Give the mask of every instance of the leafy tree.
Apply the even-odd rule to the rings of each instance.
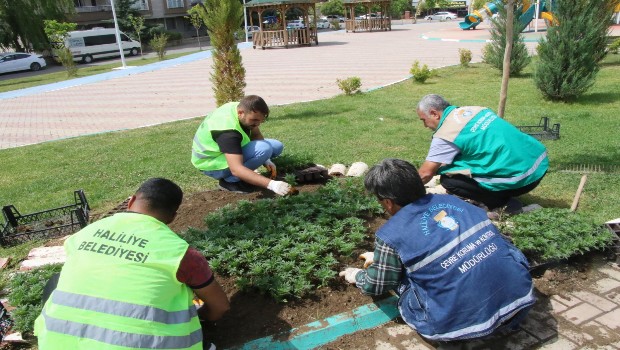
[[[192,26],[196,29],[196,35],[199,45],[201,51],[202,47],[200,41],[199,29],[203,26],[203,21],[196,7],[194,7],[187,11],[189,16],[184,16],[191,22]]]
[[[135,0],[114,0],[117,19],[120,30],[127,32],[133,31],[134,27],[131,21],[131,17],[135,18],[137,17],[141,17],[139,10],[133,7]]]
[[[236,45],[234,37],[234,32],[243,24],[243,12],[241,3],[237,1],[223,0],[205,0],[204,5],[197,5],[195,7],[206,25],[213,49],[213,67],[214,71],[211,75],[217,106],[233,101],[237,101],[243,97],[246,84],[245,79],[245,70],[239,50]]]
[[[140,54],[142,57],[142,48],[141,35],[141,31],[145,28],[144,23],[144,17],[140,16],[137,16],[129,15],[128,19],[130,23],[133,30],[137,36],[137,38],[140,44]]]
[[[540,61],[536,68],[534,79],[536,85],[546,98],[553,100],[569,101],[574,100],[583,94],[594,84],[596,76],[600,68],[600,63],[606,54],[606,45],[610,22],[614,7],[618,4],[620,0],[557,0],[554,14],[559,22],[558,26],[550,27],[546,37],[541,40],[538,49]]]
[[[44,31],[52,47],[53,55],[57,61],[58,61],[65,67],[68,77],[73,77],[77,75],[78,69],[74,60],[73,55],[69,48],[66,47],[65,41],[68,36],[68,33],[76,29],[77,25],[76,23],[64,23],[53,20],[44,20]]]
[[[413,7],[412,8],[412,4],[410,0],[393,0],[390,7],[390,15],[394,18],[401,18],[403,15],[405,11],[411,11]]]
[[[57,20],[62,21],[74,11],[74,5],[72,0],[0,0],[0,48],[8,50],[11,49],[19,52],[23,52],[30,49],[38,51],[43,50],[49,47],[49,43],[44,30],[44,20]]]
[[[320,11],[322,15],[343,15],[344,13],[344,6],[342,0],[330,0],[320,5]]]
[[[503,72],[503,67],[504,55],[506,47],[507,17],[507,10],[502,6],[498,6],[498,11],[499,15],[496,19],[491,19],[491,29],[490,27],[491,42],[484,48],[483,58],[486,63]],[[510,66],[509,75],[513,76],[517,75],[528,65],[531,60],[521,32],[525,26],[518,21],[518,16],[514,16],[513,27],[513,45],[510,57]]]
[[[476,10],[480,9],[488,2],[490,1],[486,0],[473,0],[472,5],[471,3],[471,8],[472,10]]]

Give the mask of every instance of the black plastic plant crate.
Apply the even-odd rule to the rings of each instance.
[[[534,126],[517,126],[521,131],[539,140],[556,140],[560,138],[560,123],[555,123],[550,127],[549,117],[541,117],[538,125]]]
[[[81,189],[74,191],[74,200],[75,204],[68,205],[35,213],[23,215],[12,205],[4,206],[2,212],[5,224],[0,224],[0,245],[7,246],[23,243],[35,239],[53,238],[71,234],[86,226],[89,220],[89,213],[90,209],[84,193]]]
[[[609,222],[604,225],[613,233],[614,233],[613,243],[612,249],[615,256],[615,262],[620,265],[620,222]]]

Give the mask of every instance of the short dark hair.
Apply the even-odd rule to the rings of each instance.
[[[254,95],[248,95],[241,99],[239,103],[239,107],[245,111],[258,112],[262,113],[266,119],[268,116],[270,111],[268,106],[264,100],[260,96]]]
[[[146,201],[149,209],[165,215],[174,215],[178,209],[183,199],[183,192],[179,186],[170,180],[163,178],[150,178],[143,183],[136,192],[136,195],[142,200]]]
[[[426,190],[416,168],[410,163],[404,160],[387,158],[381,161],[379,164],[375,165],[370,169],[365,177],[364,184],[367,191],[373,194],[379,199],[390,199],[400,206],[403,207],[421,198],[426,195]]]

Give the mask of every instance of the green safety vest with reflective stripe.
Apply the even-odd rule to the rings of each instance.
[[[238,102],[231,102],[221,106],[206,117],[198,129],[193,139],[192,154],[191,162],[198,169],[202,171],[209,171],[225,169],[229,167],[224,154],[220,150],[218,145],[212,137],[212,131],[235,130],[239,132],[242,136],[241,148],[251,141],[248,134],[244,131],[239,122],[237,111]]]
[[[57,288],[49,298],[35,324],[35,334],[38,338],[40,350],[58,349],[202,349],[202,332],[193,301],[193,291],[178,280],[175,275],[189,245],[160,221],[150,216],[136,213],[118,213],[111,217],[100,220],[88,226],[72,236],[64,243],[67,257],[60,276]]]
[[[492,191],[497,191],[521,188],[538,180],[546,173],[549,163],[545,146],[533,137],[522,132],[489,109],[482,107],[461,107],[449,106],[443,113],[438,127],[433,136],[453,143],[460,149],[460,153],[454,158],[453,163],[439,168],[439,174],[451,174],[458,173],[470,176],[482,187]]]

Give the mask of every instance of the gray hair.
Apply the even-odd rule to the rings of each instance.
[[[416,168],[410,163],[404,160],[387,158],[383,160],[378,164],[371,168],[365,177],[364,184],[367,191],[375,195],[379,200],[386,199],[390,199],[400,206],[403,207],[419,199],[426,195],[426,191]]]
[[[451,104],[445,100],[442,96],[435,94],[430,94],[423,97],[419,102],[416,109],[427,115],[432,108],[440,112],[443,112]]]

